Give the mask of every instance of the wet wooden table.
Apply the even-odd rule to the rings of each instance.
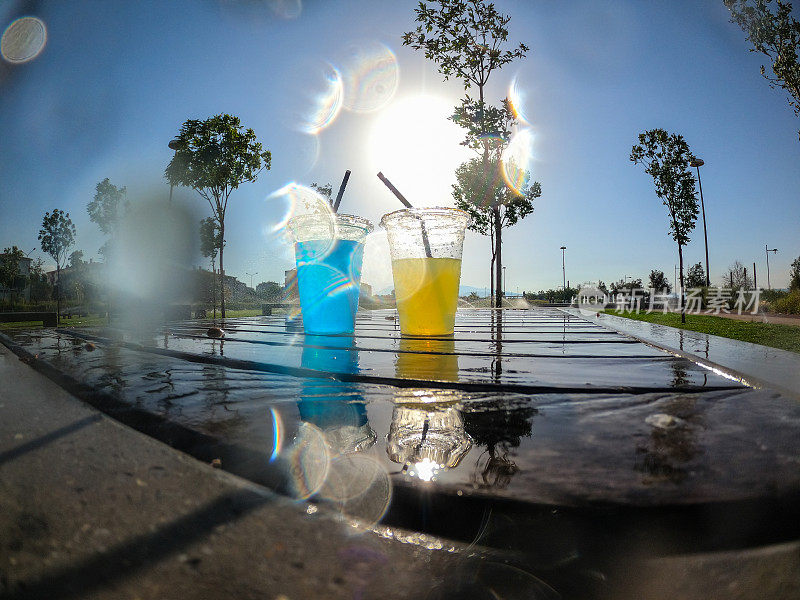
[[[521,311],[467,310],[459,313],[453,338],[411,339],[400,337],[394,311],[360,313],[354,336],[305,336],[300,321],[281,316],[227,319],[224,340],[208,338],[208,322],[182,322],[136,332],[115,330],[31,330],[14,334],[15,351],[37,356],[34,363],[75,393],[118,418],[203,460],[220,459],[224,468],[306,502],[327,506],[389,535],[396,526],[523,554],[536,566],[568,581],[576,565],[609,564],[632,552],[651,555],[740,548],[800,538],[800,404],[770,389],[753,389],[702,366],[556,308]]]

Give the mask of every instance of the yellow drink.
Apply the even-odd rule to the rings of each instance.
[[[454,258],[401,258],[392,261],[395,294],[399,316],[401,333],[405,335],[429,336],[450,335],[454,332],[454,322],[457,305],[461,266],[461,260]]]

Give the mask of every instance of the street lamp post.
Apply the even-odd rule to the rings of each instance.
[[[566,290],[565,264],[565,254],[566,246],[561,246],[560,248],[562,251],[562,289]]]
[[[250,283],[251,283],[250,287],[252,290],[253,286],[253,276],[257,274],[258,274],[258,272],[250,273],[246,272],[245,274],[250,276]]]
[[[768,248],[768,245],[765,244],[766,263],[767,269],[767,275],[768,289],[772,290],[771,289],[770,280],[769,257],[769,252],[777,253],[777,248],[771,249]]]
[[[690,166],[695,167],[697,171],[698,181],[701,200],[701,207],[703,220],[705,244],[706,272],[706,287],[710,287],[710,272],[709,265],[708,244],[707,237],[706,218],[705,214],[702,187],[699,171],[700,166],[704,165],[704,161],[702,159],[694,157],[690,162]]]
[[[168,143],[169,148],[176,152],[179,147],[180,142],[178,138],[175,138]],[[172,201],[174,184],[170,181],[170,194],[169,198],[170,204]]]
[[[505,297],[506,293],[505,294],[506,284],[506,266],[503,266],[503,285],[502,296]]]

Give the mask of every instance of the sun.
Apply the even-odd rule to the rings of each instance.
[[[451,185],[455,182],[455,169],[471,157],[472,152],[460,144],[464,139],[464,131],[447,118],[453,113],[455,102],[434,95],[419,95],[396,100],[379,114],[372,129],[369,142],[369,151],[375,172],[382,171],[414,206],[453,206]]]

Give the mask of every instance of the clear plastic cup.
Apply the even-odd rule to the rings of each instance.
[[[383,216],[381,224],[387,231],[392,261],[392,268],[401,334],[411,336],[447,336],[453,334],[455,315],[457,306],[464,235],[470,220],[468,213],[454,208],[415,208],[399,210]]]
[[[309,334],[323,335],[350,334],[354,332],[356,311],[358,307],[364,241],[374,227],[368,220],[354,215],[336,214],[310,214],[294,217],[289,221],[288,227],[294,239],[297,270],[297,279],[304,331]]]

